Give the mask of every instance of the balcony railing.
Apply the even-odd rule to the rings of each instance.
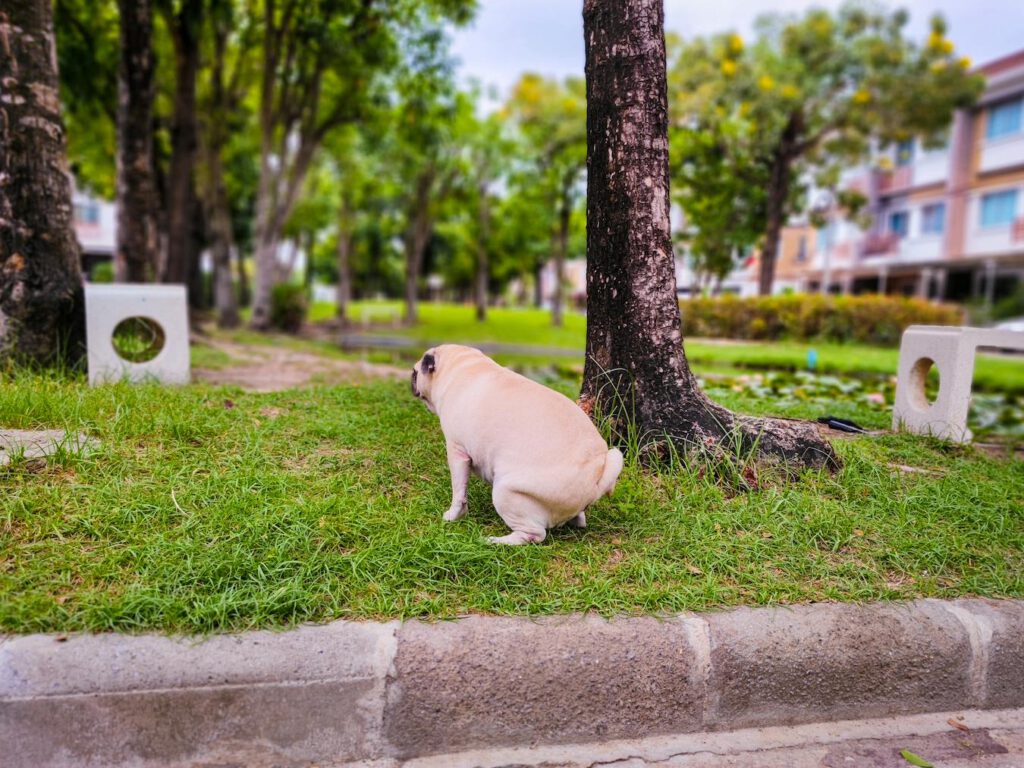
[[[911,165],[907,165],[898,167],[891,171],[883,173],[879,180],[879,191],[883,194],[894,191],[908,188],[912,185],[913,177],[913,169]]]
[[[861,250],[863,257],[868,258],[881,256],[895,253],[899,250],[900,235],[890,232],[882,233],[868,233],[862,244]]]

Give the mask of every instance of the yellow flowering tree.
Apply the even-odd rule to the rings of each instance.
[[[873,140],[885,144],[919,135],[930,146],[942,141],[955,109],[972,106],[983,88],[983,80],[970,72],[970,61],[957,55],[942,16],[933,17],[928,39],[918,43],[904,33],[909,16],[903,11],[884,13],[850,1],[834,13],[814,8],[801,17],[770,15],[758,19],[756,40],[746,45],[735,33],[685,42],[669,39],[669,97],[675,146],[707,146],[707,136],[714,137],[718,150],[709,157],[743,177],[763,181],[765,185],[735,184],[737,195],[752,195],[756,200],[723,199],[723,204],[735,204],[748,211],[760,211],[761,255],[759,285],[761,294],[771,293],[780,231],[790,217],[808,211],[807,185],[832,192],[837,205],[855,211],[864,199],[839,188],[840,171],[867,159]],[[673,181],[680,195],[686,196],[691,179],[708,177],[690,168],[689,174],[677,173]],[[707,226],[730,221],[729,216],[706,216]],[[682,133],[706,134],[703,141],[678,137]],[[673,168],[685,168],[685,163],[673,162]]]

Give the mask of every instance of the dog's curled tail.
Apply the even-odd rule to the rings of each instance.
[[[614,490],[617,480],[623,468],[624,459],[620,450],[616,448],[612,448],[607,453],[603,471],[598,483],[600,496],[611,495]]]

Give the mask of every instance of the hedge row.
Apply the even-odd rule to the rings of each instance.
[[[801,341],[816,340],[891,345],[898,343],[903,330],[913,324],[958,325],[964,322],[963,310],[958,306],[935,304],[919,299],[873,295],[857,296],[829,296],[792,294],[767,297],[739,298],[731,295],[683,300],[680,304],[684,336],[762,340],[787,339]]]

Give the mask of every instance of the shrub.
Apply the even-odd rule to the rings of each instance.
[[[273,327],[289,333],[298,333],[306,317],[307,309],[307,301],[304,288],[300,285],[288,284],[278,284],[272,290],[271,299],[270,322]]]
[[[732,295],[684,300],[680,303],[684,336],[762,340],[776,340],[854,342],[892,346],[897,344],[904,329],[913,324],[946,325],[960,325],[964,320],[962,308],[954,305],[935,304],[919,299],[871,295],[859,296],[831,296],[787,294],[768,297],[739,298]]]

